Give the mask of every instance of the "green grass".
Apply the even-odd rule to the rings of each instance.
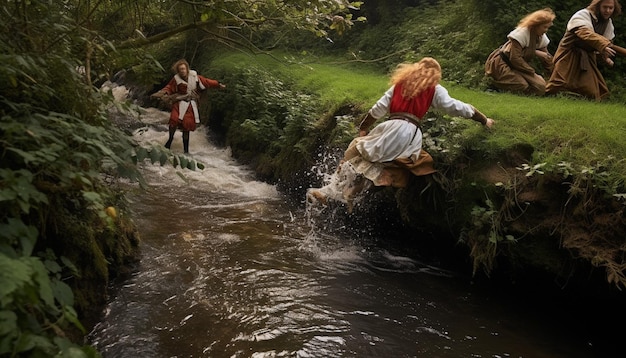
[[[614,103],[600,103],[582,99],[562,96],[552,97],[533,97],[504,93],[479,91],[443,82],[451,96],[471,104],[496,121],[496,125],[483,143],[485,150],[497,152],[521,143],[531,145],[535,150],[533,164],[545,162],[554,165],[561,162],[571,164],[577,169],[592,168],[601,166],[616,180],[622,182],[626,176],[626,140],[626,105]],[[317,59],[314,63],[280,54],[250,56],[240,53],[226,54],[214,62],[213,66],[235,70],[244,66],[255,66],[267,69],[277,77],[287,79],[298,89],[319,95],[324,104],[335,104],[352,103],[365,112],[383,93],[388,87],[388,75],[361,63],[338,63],[336,59]]]
[[[254,66],[265,69],[281,78],[292,81],[296,89],[317,94],[321,99],[322,103],[327,104],[348,102],[369,107],[379,98],[388,87],[388,76],[376,71],[369,66],[357,64],[341,64],[328,59],[321,59],[315,63],[308,59],[299,59],[289,55],[275,53],[271,55],[259,55],[253,56],[240,53],[231,53],[214,60],[212,66],[235,69],[244,66]]]
[[[451,94],[472,104],[497,121],[490,141],[493,146],[505,147],[520,143],[530,144],[538,151],[536,161],[575,163],[583,167],[593,167],[600,163],[613,162],[617,171],[623,176],[626,174],[626,164],[623,159],[626,155],[626,143],[623,138],[626,134],[626,106],[614,103],[600,103],[577,98],[557,97],[532,97],[503,93],[492,93],[459,88],[449,88]]]

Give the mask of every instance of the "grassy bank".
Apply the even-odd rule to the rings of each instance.
[[[573,271],[580,271],[583,281],[589,272],[600,266],[606,270],[606,281],[626,287],[626,263],[623,263],[626,222],[623,217],[626,170],[626,146],[621,138],[626,130],[625,105],[613,103],[598,103],[574,97],[534,97],[475,90],[443,82],[453,97],[472,104],[497,121],[490,131],[471,121],[434,113],[427,114],[423,129],[425,136],[424,146],[432,155],[441,174],[439,182],[428,190],[415,184],[391,194],[406,225],[452,234],[451,243],[463,242],[467,247],[476,273],[481,267],[489,275],[504,257],[508,267],[534,267],[558,276],[571,276]],[[264,178],[277,183],[301,196],[303,189],[320,184],[319,179],[310,177],[311,168],[319,164],[317,160],[330,150],[340,153],[357,133],[356,124],[388,87],[388,76],[362,63],[340,63],[333,59],[303,60],[276,53],[271,55],[224,54],[201,71],[227,83],[229,89],[213,99],[212,122],[223,131],[235,157],[251,166]]]
[[[239,71],[243,68],[258,67],[273,74],[278,78],[289,81],[289,85],[293,85],[295,89],[315,94],[320,98],[322,103],[328,105],[344,102],[367,105],[378,99],[387,88],[388,77],[372,67],[357,63],[339,62],[335,59],[318,59],[307,57],[300,58],[282,53],[251,55],[239,53],[229,53],[216,58],[210,65],[215,68],[219,68],[222,72]]]
[[[608,181],[608,187],[616,189],[610,194],[619,194],[623,189],[623,179],[626,175],[626,142],[622,139],[626,133],[626,105],[612,103],[599,103],[573,97],[531,97],[505,93],[478,91],[443,82],[453,97],[472,104],[497,121],[496,126],[482,143],[486,151],[523,144],[535,148],[532,165],[544,165],[544,170],[562,171],[566,169],[588,173],[603,172],[603,181]],[[330,107],[334,104],[351,103],[364,113],[382,94],[388,87],[388,76],[360,63],[340,63],[333,59],[299,59],[281,54],[251,56],[242,54],[228,54],[217,59],[212,66],[226,72],[252,66],[262,68],[282,79],[288,79],[296,89],[319,96],[322,105]]]

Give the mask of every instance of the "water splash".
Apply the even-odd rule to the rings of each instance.
[[[363,201],[366,196],[366,192],[373,186],[372,182],[356,171],[354,167],[350,161],[341,161],[335,170],[330,171],[327,164],[317,166],[312,169],[318,171],[318,177],[322,178],[322,187],[318,188],[309,188],[306,193],[306,207],[305,212],[310,223],[314,218],[323,214],[330,204],[341,204],[348,213],[352,213],[354,206]],[[320,172],[322,168],[326,169],[326,172]]]

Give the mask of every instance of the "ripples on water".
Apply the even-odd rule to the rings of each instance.
[[[320,230],[308,222],[302,208],[289,206],[274,187],[254,180],[250,172],[233,161],[227,149],[214,147],[207,141],[204,129],[191,134],[191,156],[205,164],[204,171],[182,171],[169,167],[146,165],[144,171],[151,188],[145,192],[130,188],[130,197],[142,239],[141,263],[131,278],[117,284],[103,318],[90,335],[91,342],[107,357],[583,357],[581,346],[574,346],[557,332],[551,319],[513,310],[472,291],[465,281],[448,272],[376,246],[368,235],[337,230]],[[136,134],[140,142],[164,143],[166,139],[166,113],[150,110],[146,119],[155,126]],[[178,132],[172,150],[181,153],[182,141]],[[183,181],[178,170],[188,179]]]

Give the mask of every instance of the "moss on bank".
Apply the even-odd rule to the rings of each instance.
[[[496,127],[489,132],[469,121],[430,113],[424,127],[426,134],[425,147],[435,158],[439,172],[426,187],[415,183],[394,193],[399,214],[409,228],[435,230],[445,234],[452,245],[459,242],[466,246],[473,263],[475,273],[498,274],[500,270],[508,270],[507,275],[519,275],[526,269],[540,270],[556,277],[563,282],[585,281],[590,271],[605,270],[605,280],[615,287],[625,286],[624,237],[626,230],[623,201],[626,172],[626,147],[621,138],[626,119],[621,116],[625,106],[613,103],[597,103],[565,97],[541,98],[469,90],[444,83],[452,96],[472,104],[497,120]],[[225,54],[201,71],[228,84],[228,90],[212,99],[212,117],[209,125],[223,133],[224,144],[230,146],[235,157],[250,165],[266,180],[277,183],[296,196],[301,196],[306,188],[320,185],[320,177],[312,174],[311,167],[320,165],[319,158],[334,155],[336,160],[356,133],[355,125],[388,86],[387,77],[367,67],[334,64],[329,61],[305,64],[292,57]],[[417,236],[408,240],[419,241]]]

